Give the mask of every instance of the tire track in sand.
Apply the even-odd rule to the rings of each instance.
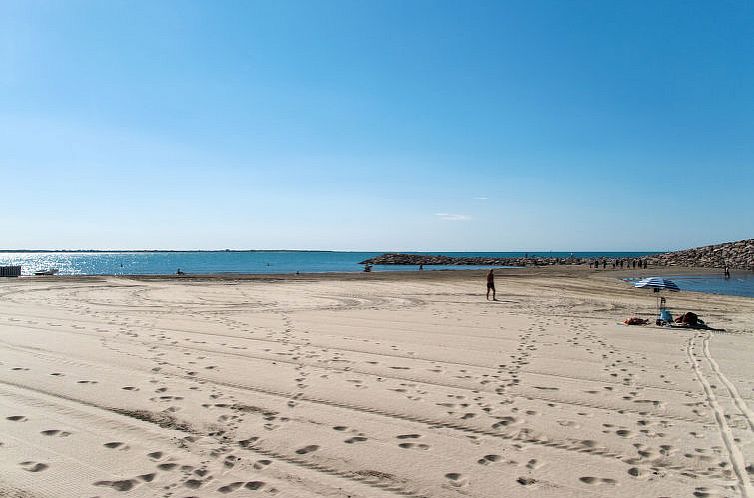
[[[429,498],[407,487],[401,483],[385,483],[368,474],[361,474],[356,471],[338,469],[262,448],[255,440],[238,442],[241,447],[262,455],[323,474],[350,481],[379,490],[411,498]],[[8,381],[0,380],[0,385],[4,385],[20,391],[26,391],[27,395],[8,392],[9,395],[24,398],[34,406],[51,407],[60,410],[61,406],[54,403],[62,401],[97,409],[107,413],[112,417],[107,419],[108,423],[124,427],[130,430],[145,430],[141,423],[159,425],[152,420],[135,417],[124,412],[124,410],[94,403],[51,391],[28,386]],[[211,437],[206,433],[184,427],[162,428],[195,435]],[[105,470],[88,465],[77,459],[73,459],[95,471],[105,472]],[[27,393],[49,397],[52,401],[31,396]],[[173,438],[166,439],[165,445],[173,443]],[[72,457],[58,453],[60,457],[71,459]],[[80,412],[85,416],[94,419],[91,414]],[[229,443],[220,439],[215,438],[220,443]],[[73,408],[64,408],[72,413]],[[134,418],[141,422],[133,423]],[[171,451],[180,451],[174,447]],[[0,395],[4,391],[0,387]],[[121,416],[126,420],[118,420]]]
[[[700,333],[698,332],[689,338],[686,349],[687,355],[695,374],[705,393],[708,403],[713,411],[715,420],[718,426],[719,432],[722,439],[730,456],[732,466],[738,480],[738,485],[743,498],[754,498],[754,489],[748,476],[744,456],[742,452],[735,442],[733,434],[725,419],[725,413],[717,400],[717,398],[711,386],[698,365],[694,356],[695,340],[700,337]]]
[[[517,392],[510,392],[505,395],[512,397],[597,409],[612,412],[628,413],[644,416],[648,414],[661,419],[674,420],[695,423],[704,423],[703,419],[664,413],[649,412],[645,409],[642,410],[599,403],[565,399],[531,393]],[[335,371],[347,371],[369,376],[388,378],[400,381],[414,382],[437,387],[443,387],[475,392],[485,392],[493,395],[496,391],[455,383],[451,384],[429,381],[423,378],[407,375],[379,374],[352,367],[347,369],[311,363],[306,365],[316,368]],[[267,361],[299,365],[304,363],[299,360],[291,360],[283,358],[270,358],[266,356],[204,348],[192,345],[177,345],[161,344],[164,348],[186,350]],[[63,359],[53,351],[39,348],[30,348],[0,340],[0,344],[4,345],[8,348],[32,354],[39,357],[45,356],[50,359],[57,359],[64,362],[75,364],[70,358]],[[146,360],[151,358],[126,351],[113,346],[112,342],[122,342],[133,343],[133,341],[122,341],[122,335],[120,341],[117,337],[108,339],[100,337],[103,346],[118,353]],[[60,332],[76,335],[94,336],[93,334],[62,330]],[[81,359],[80,366],[90,366],[95,363],[88,359]],[[165,362],[182,370],[187,369],[179,365]],[[24,326],[25,328],[42,329],[37,327]]]
[[[530,444],[548,447],[569,452],[575,452],[610,459],[617,459],[627,463],[632,459],[601,447],[589,447],[578,444],[574,441],[553,439],[545,437],[533,437],[529,434],[516,431],[505,431],[476,427],[452,421],[438,419],[412,414],[347,402],[334,400],[305,394],[300,392],[294,392],[247,384],[161,371],[163,376],[227,387],[249,392],[253,392],[294,401],[299,401],[405,421],[417,423],[434,428],[445,428],[467,434],[486,435],[504,440],[524,442]],[[62,394],[0,379],[0,384],[5,384],[41,393],[94,407],[112,411],[111,407],[106,407]],[[30,354],[41,355],[37,351]],[[177,365],[176,368],[186,369]],[[25,349],[20,346],[15,349]]]
[[[704,349],[704,354],[710,366],[720,380],[726,387],[730,396],[741,413],[747,420],[750,428],[754,433],[754,413],[749,409],[747,404],[733,384],[729,380],[722,372],[717,363],[712,356],[709,349],[710,335],[706,334],[703,341]]]

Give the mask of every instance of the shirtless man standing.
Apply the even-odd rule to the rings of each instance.
[[[488,272],[487,277],[487,300],[489,300],[489,296],[491,290],[492,291],[493,301],[496,301],[496,299],[494,279],[493,269],[492,269]]]

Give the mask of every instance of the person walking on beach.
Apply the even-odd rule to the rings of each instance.
[[[496,293],[494,281],[494,276],[493,269],[490,269],[487,275],[487,292],[486,297],[488,301],[490,292],[492,290],[492,300],[496,302]]]

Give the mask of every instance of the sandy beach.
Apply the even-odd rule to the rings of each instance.
[[[733,496],[754,497],[751,479],[754,468],[754,299],[684,293],[669,295],[669,307],[676,313],[692,310],[721,332],[623,326],[628,316],[654,317],[655,296],[619,281],[620,272],[555,267],[536,270],[500,270],[497,277],[498,303],[484,299],[484,272],[474,271],[237,278],[102,277],[1,279],[0,284],[0,495],[23,497],[127,497],[254,496],[302,497]]]

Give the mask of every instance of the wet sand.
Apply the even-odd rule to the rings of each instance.
[[[750,496],[754,457],[754,299],[683,293],[667,296],[673,312],[693,311],[725,333],[621,325],[628,316],[654,317],[655,296],[621,282],[616,277],[655,275],[662,271],[597,271],[556,267],[497,271],[498,302],[484,300],[484,271],[462,271],[289,276],[101,277],[0,279],[0,496],[87,496],[164,497],[215,496],[343,497],[656,496]]]

